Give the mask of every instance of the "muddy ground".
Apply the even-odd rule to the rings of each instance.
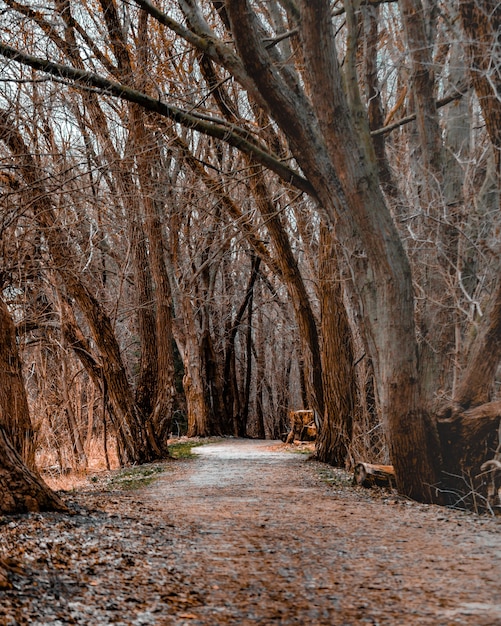
[[[0,557],[8,564],[11,589],[0,590],[0,625],[32,624],[139,625],[297,624],[306,625],[455,625],[492,626],[501,625],[501,519],[410,502],[386,491],[350,487],[349,475],[289,451],[283,444],[245,440],[227,440],[198,448],[195,460],[167,462],[153,485],[127,492],[96,479],[88,487],[64,496],[74,510],[74,515],[36,514],[0,518]]]

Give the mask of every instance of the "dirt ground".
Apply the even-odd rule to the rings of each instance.
[[[501,519],[409,502],[389,492],[351,487],[347,474],[308,459],[308,455],[291,453],[284,444],[246,440],[227,440],[195,449],[196,459],[169,462],[154,484],[135,491],[109,490],[97,484],[64,496],[74,510],[74,515],[36,514],[0,518],[0,557],[9,565],[11,588],[0,591],[0,625],[30,624],[141,625],[295,624],[308,625],[455,625],[490,626],[501,625]]]

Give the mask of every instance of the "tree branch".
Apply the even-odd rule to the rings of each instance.
[[[287,166],[253,139],[250,134],[233,125],[229,125],[222,121],[213,121],[202,119],[196,115],[155,99],[126,85],[105,78],[94,73],[67,66],[27,54],[0,42],[0,55],[19,63],[54,76],[72,81],[74,85],[84,89],[93,88],[126,101],[138,104],[146,110],[156,113],[186,127],[206,135],[220,139],[244,153],[252,156],[258,162],[277,174],[281,179],[315,198],[315,193],[309,181]]]
[[[462,85],[459,85],[454,92],[436,102],[436,108],[439,109],[456,100],[461,99],[470,88],[470,84],[466,84]],[[371,136],[377,136],[388,133],[399,127],[416,120],[416,113],[413,113],[391,124],[375,130],[371,132]]]

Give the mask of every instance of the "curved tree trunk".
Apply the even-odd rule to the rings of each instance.
[[[467,46],[472,60],[470,74],[483,114],[486,126],[491,142],[495,149],[496,170],[499,184],[499,177],[501,173],[501,100],[499,96],[501,89],[501,69],[499,63],[499,46],[499,33],[501,29],[501,12],[498,0],[460,0],[459,9],[463,28],[467,36]]]
[[[143,380],[143,387],[150,394],[149,411],[145,416],[152,444],[161,456],[168,455],[167,442],[171,427],[175,391],[174,384],[174,371],[172,301],[170,283],[164,256],[165,244],[160,215],[159,198],[159,184],[155,184],[155,170],[160,164],[160,157],[154,137],[148,134],[140,111],[134,106],[135,137],[136,135],[138,169],[145,212],[145,228],[149,244],[149,261],[153,282],[152,298],[155,323],[152,343],[146,341],[142,351],[149,354],[147,361],[153,363],[153,369],[151,373],[151,380]]]
[[[373,147],[368,127],[364,130],[365,111],[360,100],[352,95],[349,108],[337,56],[329,1],[301,2],[300,35],[304,48],[307,83],[311,86],[311,103],[299,86],[291,88],[292,77],[279,74],[262,42],[255,17],[247,1],[228,0],[227,7],[236,44],[246,69],[266,101],[275,120],[286,134],[298,163],[315,189],[325,211],[347,249],[356,253],[357,262],[349,258],[356,288],[364,304],[365,322],[376,374],[382,411],[399,491],[417,500],[432,501],[440,498],[433,487],[440,480],[440,451],[436,427],[422,401],[418,369],[412,279],[408,258],[380,189]],[[356,76],[347,76],[348,91],[357,94]]]
[[[22,378],[21,363],[18,353],[14,325],[7,307],[0,297],[0,514],[7,514],[47,510],[66,510],[65,506],[58,496],[47,487],[38,474],[35,465],[35,444],[24,383]]]
[[[14,448],[6,434],[4,427],[0,425],[0,514],[10,514],[53,510],[60,511],[67,511],[67,508],[60,498],[44,483],[38,474],[30,470],[23,462],[20,456]]]

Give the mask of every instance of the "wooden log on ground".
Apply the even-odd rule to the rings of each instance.
[[[395,472],[393,466],[389,465],[385,465],[371,464],[363,462],[360,462],[356,464],[354,471],[353,485],[368,487],[378,486],[390,488],[395,487]]]

